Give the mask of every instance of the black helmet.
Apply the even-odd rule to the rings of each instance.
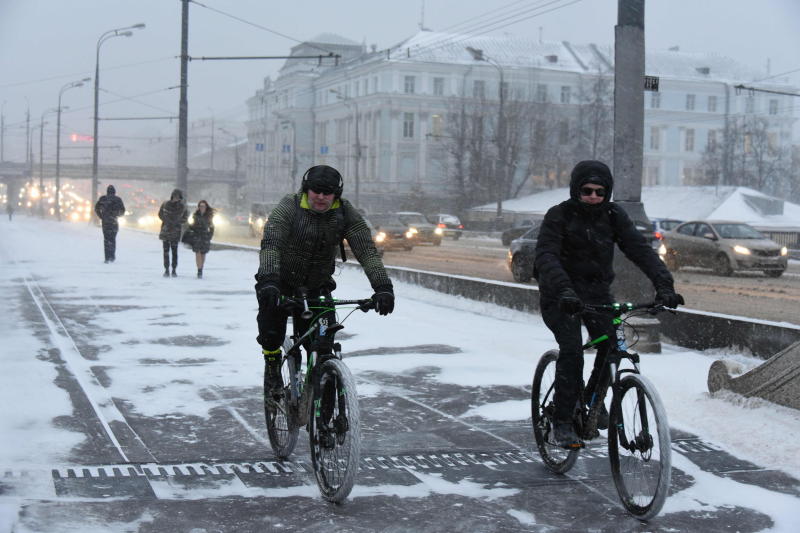
[[[329,194],[333,193],[337,199],[341,196],[343,189],[343,180],[339,171],[332,167],[325,165],[317,165],[308,169],[303,176],[301,187],[302,192],[307,193],[309,189],[316,191],[314,192]]]

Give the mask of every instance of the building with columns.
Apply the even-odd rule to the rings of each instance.
[[[460,182],[453,175],[452,147],[447,142],[448,122],[453,119],[454,101],[491,101],[490,114],[502,108],[501,90],[508,106],[509,97],[549,105],[561,112],[557,128],[548,134],[568,145],[586,126],[579,120],[582,97],[599,78],[613,83],[613,48],[586,44],[546,42],[507,37],[453,35],[423,30],[394,47],[380,51],[332,34],[324,34],[296,46],[274,80],[266,77],[264,84],[248,102],[247,144],[244,162],[247,178],[246,194],[250,202],[275,202],[288,192],[298,190],[303,171],[313,164],[328,164],[339,169],[345,178],[346,196],[369,212],[395,208],[410,195],[424,196],[444,210],[452,210]],[[720,142],[726,127],[734,118],[751,114],[767,120],[771,142],[788,147],[792,141],[792,97],[778,93],[797,91],[782,80],[768,77],[725,57],[672,50],[646,53],[646,74],[659,77],[659,92],[651,92],[645,97],[644,185],[696,184],[703,152],[708,144]],[[558,185],[574,162],[568,155],[564,164],[555,167],[555,180],[545,176],[533,165],[517,164],[507,170],[517,183],[513,195]],[[765,89],[773,93],[735,89],[737,85]],[[507,106],[505,121],[514,110]]]

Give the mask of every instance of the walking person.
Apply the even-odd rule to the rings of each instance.
[[[108,185],[106,195],[100,197],[93,209],[100,220],[103,236],[105,263],[115,262],[116,238],[119,229],[118,218],[125,214],[125,207],[121,198],[116,195],[116,191],[114,185]]]
[[[188,218],[188,213],[181,189],[174,189],[171,194],[170,200],[163,202],[160,207],[158,215],[162,222],[159,237],[163,244],[163,251],[164,277],[170,277],[170,264],[171,266],[171,277],[177,277],[176,269],[178,262],[178,247],[181,237],[182,227]],[[171,263],[170,260],[170,249],[172,253]]]
[[[206,200],[202,200],[197,204],[197,209],[193,215],[187,231],[191,231],[192,235],[192,249],[195,253],[198,280],[203,277],[203,271],[206,255],[210,248],[210,242],[214,233],[214,226],[213,221],[214,213],[214,209],[209,206]]]
[[[12,221],[14,211],[14,207],[12,201],[9,199],[7,199],[7,203],[6,208],[8,216],[9,221]]]
[[[607,304],[614,301],[610,288],[615,276],[613,265],[615,244],[649,278],[655,289],[655,300],[670,308],[684,304],[683,297],[675,292],[673,277],[622,208],[610,200],[613,187],[613,179],[610,169],[602,161],[580,161],[571,172],[570,198],[548,210],[543,220],[536,245],[534,274],[539,283],[541,315],[559,345],[555,379],[555,417],[554,438],[559,446],[577,449],[583,445],[572,424],[574,408],[579,400],[589,404],[592,398],[581,398],[582,391],[592,391],[597,383],[607,383],[609,376],[604,360],[610,348],[610,341],[601,342],[587,386],[582,388],[583,362],[581,324],[585,325],[592,339],[606,333],[611,340],[616,338],[611,315],[581,314],[584,303]],[[608,412],[602,405],[597,422],[599,430],[608,428]]]

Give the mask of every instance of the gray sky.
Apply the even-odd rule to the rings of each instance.
[[[177,115],[178,91],[179,69],[181,1],[177,0],[0,0],[0,98],[6,125],[5,159],[24,161],[25,111],[29,104],[32,124],[38,124],[43,110],[57,106],[59,89],[69,82],[93,75],[97,38],[107,30],[143,22],[148,26],[130,38],[120,37],[109,40],[101,47],[101,116]],[[327,31],[383,49],[400,41],[419,30],[422,1],[393,2],[370,0],[297,0],[284,2],[260,0],[200,0],[190,5],[189,55],[286,55],[295,43]],[[646,46],[652,50],[678,45],[682,50],[719,53],[765,71],[769,59],[772,74],[794,71],[789,78],[800,87],[800,0],[646,0]],[[613,45],[617,0],[528,0],[487,2],[483,0],[426,0],[424,22],[431,30],[514,35],[538,38],[541,31],[544,40]],[[264,75],[274,75],[282,61],[193,61],[189,68],[190,122],[214,115],[218,125],[228,126],[245,118],[245,100],[261,85]],[[61,103],[72,108],[61,117],[64,132],[92,134],[92,83],[65,92]],[[135,136],[175,135],[176,121],[102,122],[100,135]],[[493,17],[487,10],[518,13],[509,20],[487,27]],[[235,20],[219,11],[247,20],[284,36]]]

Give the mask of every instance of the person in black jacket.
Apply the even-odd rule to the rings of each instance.
[[[214,209],[209,206],[207,200],[202,200],[197,204],[197,209],[193,215],[187,231],[191,231],[192,239],[191,243],[192,249],[196,253],[197,278],[203,278],[203,271],[206,255],[210,249],[210,242],[214,233]]]
[[[257,319],[259,332],[258,338],[265,360],[268,385],[273,395],[282,393],[282,384],[280,375],[281,347],[285,336],[288,314],[279,304],[281,295],[296,296],[299,288],[306,288],[309,298],[328,297],[337,286],[332,277],[335,267],[335,257],[340,248],[341,239],[346,238],[350,247],[363,269],[374,291],[372,298],[380,315],[389,315],[394,309],[393,287],[374,244],[369,227],[353,205],[341,196],[343,189],[343,178],[337,170],[327,165],[318,165],[308,169],[302,179],[301,189],[298,193],[286,195],[272,211],[264,228],[261,244],[259,269],[256,275],[256,291],[259,307]],[[296,312],[292,319],[294,324],[307,324]]]
[[[580,398],[582,390],[583,360],[581,330],[581,319],[593,339],[606,333],[610,339],[616,339],[611,315],[581,314],[583,303],[606,304],[614,301],[609,288],[614,278],[613,263],[615,242],[622,252],[648,276],[656,289],[656,300],[673,309],[684,302],[682,296],[675,293],[673,278],[662,262],[622,208],[610,201],[614,180],[608,166],[599,161],[580,161],[571,172],[570,199],[550,208],[543,219],[535,251],[534,274],[539,284],[541,313],[546,324],[553,333],[559,346],[559,356],[556,363],[554,437],[558,445],[570,448],[583,446],[572,425],[574,410]],[[599,380],[608,380],[608,371],[603,363],[611,340],[600,345],[586,390],[592,390]],[[608,423],[607,411],[603,405],[597,426],[604,430]]]
[[[105,263],[115,262],[116,238],[119,228],[117,219],[125,214],[125,207],[121,198],[116,195],[115,187],[112,185],[108,185],[107,190],[107,194],[99,198],[94,208],[96,214],[101,221],[101,225],[104,239],[104,245]]]
[[[162,203],[160,207],[158,215],[162,223],[159,235],[159,239],[163,241],[163,251],[164,277],[170,277],[170,250],[172,251],[171,272],[171,277],[177,277],[176,269],[178,261],[178,245],[181,239],[182,227],[188,218],[188,212],[183,197],[183,192],[179,189],[174,189],[169,200]]]

